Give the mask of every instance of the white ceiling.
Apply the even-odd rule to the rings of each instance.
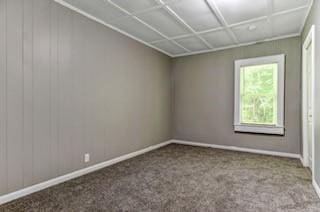
[[[55,0],[58,2],[82,14],[162,52],[172,57],[188,55],[247,45],[258,42],[296,36],[301,34],[306,18],[312,5],[312,0],[201,0]]]

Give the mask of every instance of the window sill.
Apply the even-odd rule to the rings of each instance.
[[[259,134],[263,134],[280,135],[284,135],[284,127],[278,126],[268,126],[250,125],[235,125],[234,127],[234,131],[239,132],[255,133]]]

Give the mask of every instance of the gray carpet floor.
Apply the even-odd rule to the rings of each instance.
[[[283,158],[205,148],[177,145],[170,145],[157,150],[67,182],[33,194],[7,204],[0,207],[0,211],[66,211],[70,212],[91,211],[103,211],[114,212],[127,211],[142,212],[146,211],[181,212],[289,212],[320,212],[320,202],[311,184],[311,176],[309,171],[303,168],[299,160]]]

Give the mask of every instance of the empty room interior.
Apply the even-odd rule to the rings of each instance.
[[[66,0],[0,0],[0,212],[64,211],[68,212],[93,211],[121,212],[320,212],[320,0]]]

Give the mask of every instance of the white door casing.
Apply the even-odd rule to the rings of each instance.
[[[312,101],[313,103],[312,92],[312,46],[310,42],[310,45],[306,48],[307,55],[306,53],[306,57],[307,85],[306,83],[307,89],[307,126],[308,130],[307,128],[308,156],[308,160],[309,166],[311,169],[312,165],[312,159],[313,155],[312,150],[312,140],[313,134],[312,136],[313,120],[313,108]]]
[[[314,115],[313,117],[314,111],[314,86],[315,58],[315,26],[313,25],[310,30],[304,42],[303,47],[303,57],[302,80],[302,128],[303,150],[303,165],[310,168],[312,172],[313,178],[314,181],[314,150],[315,152],[314,143],[315,142],[314,135]]]

